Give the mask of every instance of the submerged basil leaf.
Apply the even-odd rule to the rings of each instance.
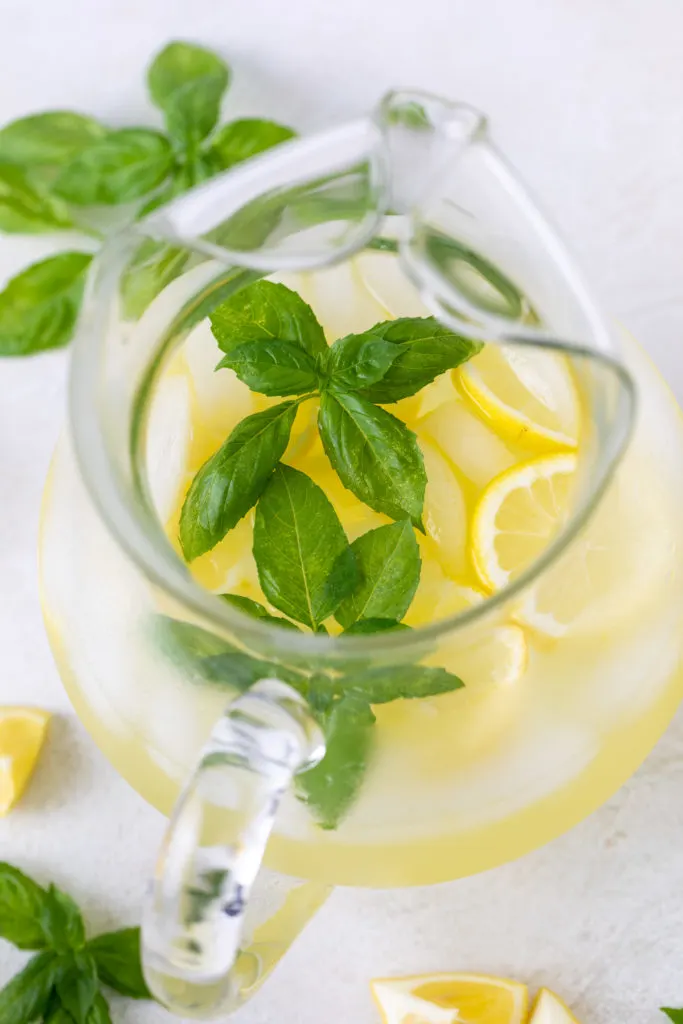
[[[393,619],[375,618],[368,618],[366,619],[360,619],[344,630],[343,635],[357,635],[372,634],[384,632],[408,631],[412,628],[405,623],[400,622]]]
[[[169,243],[148,238],[143,240],[131,258],[122,274],[121,283],[121,294],[124,316],[129,319],[138,319],[160,292],[172,281],[182,273],[190,257],[189,249],[174,247]]]
[[[263,491],[287,446],[299,403],[291,400],[244,418],[233,430],[224,444],[202,467],[193,480],[181,510],[179,535],[184,555],[189,562],[214,547],[237,523],[256,502]]]
[[[370,507],[397,520],[408,518],[420,528],[426,483],[426,475],[423,459],[414,433],[400,420],[356,394],[335,390],[324,391],[321,398],[318,422],[324,449],[344,485]]]
[[[256,281],[233,295],[210,314],[211,328],[221,350],[226,353],[248,342],[281,340],[297,345],[313,357],[327,355],[328,348],[323,331],[312,310],[298,294],[284,285],[267,281]]]
[[[224,124],[215,134],[205,152],[206,159],[216,172],[226,169],[236,164],[295,137],[296,133],[292,129],[269,120],[250,118],[243,118]]]
[[[61,200],[43,190],[31,180],[23,168],[9,163],[0,164],[0,230],[9,233],[47,233],[72,227],[73,223],[65,205]]]
[[[371,328],[369,333],[395,346],[398,350],[392,364],[382,378],[364,388],[361,393],[370,401],[381,404],[393,403],[416,393],[444,372],[460,365],[476,355],[483,347],[482,343],[458,334],[445,327],[434,317],[422,318],[402,318],[378,324]]]
[[[355,555],[361,578],[360,583],[350,596],[337,609],[335,616],[342,626],[349,628],[356,620],[369,619],[400,620],[408,609],[416,591],[420,577],[421,562],[418,544],[411,524],[406,520],[372,529],[356,539],[351,546]]]
[[[93,258],[89,253],[64,252],[32,265],[13,278],[0,295],[0,356],[27,355],[68,344],[77,320],[88,268]]]
[[[326,738],[326,752],[322,761],[314,768],[297,776],[296,783],[299,795],[308,806],[322,828],[335,829],[355,799],[365,774],[371,750],[375,718],[367,701],[353,693],[337,701],[323,716],[322,722]]]
[[[53,186],[56,193],[74,204],[85,205],[109,205],[131,202],[140,198],[159,186],[168,176],[173,165],[173,152],[168,140],[161,132],[140,128],[114,130],[78,154],[62,171]]]
[[[281,617],[270,614],[264,606],[255,601],[243,596],[227,593],[219,595],[224,601],[251,617],[265,621],[283,628],[299,631],[297,626],[289,620]]]
[[[148,69],[148,86],[153,102],[163,111],[169,133],[185,147],[194,147],[212,131],[218,120],[222,96],[229,84],[230,72],[225,62],[212,51],[196,45],[180,41],[169,43],[157,56]]]
[[[315,630],[331,615],[356,584],[358,578],[355,560],[342,526],[332,505],[322,490],[307,475],[280,463],[257,504],[254,528],[253,549],[262,589],[269,602],[287,615]]]
[[[344,692],[356,693],[371,704],[379,704],[391,702],[398,699],[418,699],[436,696],[462,688],[464,684],[459,677],[442,668],[410,664],[388,666],[355,673],[349,673],[341,682]]]

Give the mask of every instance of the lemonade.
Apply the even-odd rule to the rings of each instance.
[[[486,345],[474,357],[388,408],[415,433],[427,475],[421,530],[410,527],[420,549],[419,584],[401,620],[414,630],[461,615],[463,624],[424,644],[420,664],[457,675],[465,686],[450,693],[374,705],[374,744],[359,790],[335,828],[324,829],[294,792],[285,796],[268,852],[268,864],[293,875],[346,884],[387,885],[431,883],[490,868],[552,838],[593,810],[633,772],[665,728],[681,698],[683,433],[681,417],[661,378],[635,343],[625,338],[625,358],[639,388],[640,402],[634,438],[599,506],[578,537],[536,581],[510,599],[484,604],[541,557],[572,513],[577,466],[584,457],[586,406],[570,359],[537,349]],[[44,612],[59,668],[79,714],[117,769],[153,804],[168,813],[204,742],[230,695],[230,688],[187,677],[141,623],[141,611],[199,624],[175,599],[140,577],[104,528],[80,484],[66,439],[55,456],[45,502],[41,548]],[[221,355],[207,318],[198,323],[163,364],[150,397],[144,441],[147,486],[160,523],[181,560],[180,515],[191,481],[240,421],[283,400],[254,393],[228,368],[213,372]],[[430,316],[420,297],[389,253],[365,252],[335,269],[276,277],[312,307],[329,343],[394,318]],[[313,480],[333,505],[349,541],[394,522],[346,488],[332,467],[316,426],[318,401],[301,403],[282,462]],[[253,507],[217,544],[188,563],[194,579],[210,592],[250,599],[281,620],[283,608],[267,600],[253,553],[255,516]],[[331,614],[323,624],[335,636],[343,625]]]

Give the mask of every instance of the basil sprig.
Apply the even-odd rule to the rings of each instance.
[[[107,1001],[99,986],[104,985],[122,995],[137,999],[152,999],[143,977],[140,954],[140,929],[133,928],[107,933],[88,941],[82,916],[76,904],[68,895],[52,885],[45,889],[12,865],[0,862],[0,937],[21,949],[36,953],[0,992],[0,1019],[3,1024],[25,1024],[42,1020],[47,1024],[112,1024]]]
[[[165,46],[152,62],[146,75],[150,97],[163,115],[166,132],[144,127],[109,128],[88,115],[67,111],[50,111],[17,119],[0,130],[0,231],[11,233],[49,233],[78,229],[88,221],[87,207],[127,207],[122,217],[131,218],[130,204],[136,204],[140,216],[229,167],[293,137],[292,129],[263,118],[242,118],[219,125],[221,104],[230,82],[230,70],[220,56],[205,48],[178,40]],[[69,252],[26,268],[0,292],[0,355],[28,355],[69,343],[78,315],[90,252]],[[122,281],[123,311],[130,318],[138,318],[155,296],[183,270],[190,254],[169,244],[144,240],[133,255]],[[70,288],[65,288],[65,267],[71,273],[79,258],[82,262]]]

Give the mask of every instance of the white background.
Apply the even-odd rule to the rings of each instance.
[[[364,111],[391,85],[418,86],[473,103],[489,113],[496,138],[562,228],[606,307],[635,333],[654,355],[680,399],[683,395],[683,10],[680,0],[348,0],[248,0],[0,0],[0,122],[44,108],[79,108],[112,123],[157,123],[144,92],[143,72],[150,55],[171,37],[188,38],[217,47],[235,69],[228,114],[262,114],[310,130]],[[376,1019],[366,988],[372,974],[472,968],[556,987],[586,1022],[663,1024],[658,1005],[683,1005],[683,723],[680,718],[632,782],[602,810],[568,835],[513,865],[440,888],[397,892],[337,891],[268,984],[238,1018],[243,1023],[369,1024]],[[58,713],[33,785],[19,808],[0,824],[0,855],[45,881],[55,879],[81,902],[94,931],[136,922],[143,887],[162,828],[162,819],[116,776],[76,719],[63,693],[44,637],[37,600],[35,546],[41,486],[63,414],[66,359],[60,354],[0,363],[0,703],[37,703]],[[1,238],[0,275],[4,277],[64,241]],[[115,1001],[114,1021],[156,1024],[169,1019],[159,1007]],[[23,958],[0,943],[0,984]]]

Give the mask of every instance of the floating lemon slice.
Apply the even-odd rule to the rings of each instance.
[[[656,482],[646,475],[618,474],[582,531],[550,567],[544,570],[528,591],[515,617],[547,636],[560,637],[570,632],[575,636],[587,636],[627,627],[653,603],[651,597],[669,585],[670,553],[675,542],[668,525],[666,500]],[[495,479],[482,494],[471,521],[471,554],[477,573],[487,588],[499,591],[533,563],[566,524],[571,514],[576,456],[567,454],[536,459],[516,466]],[[642,522],[649,523],[646,532],[642,528]]]
[[[516,465],[493,480],[482,494],[475,510],[472,522],[471,537],[473,562],[482,582],[491,589],[498,590],[510,583],[543,552],[566,520],[569,513],[571,488],[577,464],[576,456],[568,454],[537,459]]]
[[[0,816],[5,815],[21,796],[32,774],[44,741],[50,716],[48,712],[36,708],[22,707],[0,707]]]
[[[528,993],[525,985],[508,979],[476,974],[453,973],[420,976],[397,979],[376,979],[371,982],[371,990],[385,1024],[420,1024],[424,1021],[430,1024],[447,1024],[448,1018],[437,1014],[451,1013],[450,1021],[461,1021],[467,1024],[520,1024],[527,1017]]]
[[[536,998],[528,1024],[578,1024],[577,1020],[562,1000],[549,989],[541,989]]]
[[[454,379],[459,387],[491,423],[498,434],[507,440],[537,451],[577,447],[581,413],[579,396],[565,357],[526,346],[504,346],[489,343],[478,355],[454,372]]]

